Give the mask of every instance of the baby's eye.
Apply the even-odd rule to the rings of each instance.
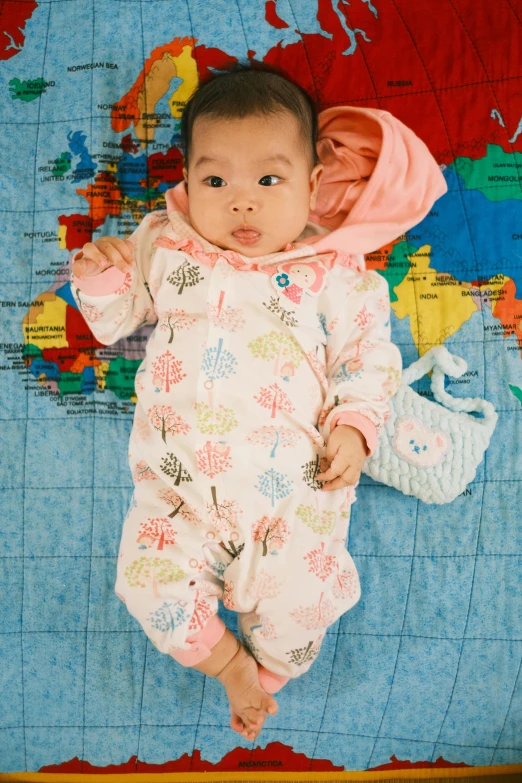
[[[217,176],[210,176],[205,179],[204,182],[210,181],[209,185],[214,188],[224,187],[222,186],[227,184],[226,183],[223,179]]]
[[[265,180],[273,180],[271,179],[281,180],[281,178],[276,175],[266,175],[259,180],[260,184],[267,186],[269,186],[273,184],[277,184],[278,183],[267,182],[269,183],[262,181]]]

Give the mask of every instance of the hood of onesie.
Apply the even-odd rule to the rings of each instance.
[[[417,224],[427,215],[436,200],[447,192],[447,185],[440,169],[424,142],[410,129],[388,112],[376,109],[339,106],[327,109],[319,114],[318,152],[324,171],[320,182],[316,207],[309,215],[309,222],[321,227],[321,233],[298,239],[300,243],[311,244],[317,253],[333,251],[354,254],[364,254],[372,252],[392,241]],[[166,192],[167,212],[178,211],[188,215],[188,200],[185,183],[180,183]]]
[[[447,192],[446,182],[438,165],[425,144],[414,132],[388,112],[376,109],[341,106],[324,110],[319,116],[318,153],[324,169],[319,188],[316,209],[310,213],[309,220],[330,231],[326,236],[311,236],[303,241],[313,245],[317,252],[336,251],[355,254],[372,252],[392,241],[417,224],[427,215],[436,200]]]

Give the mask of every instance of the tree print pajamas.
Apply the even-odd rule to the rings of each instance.
[[[354,488],[322,493],[316,477],[329,433],[336,423],[348,423],[362,430],[371,451],[388,414],[389,399],[399,385],[400,351],[390,343],[389,302],[386,281],[355,258],[334,252],[317,256],[311,245],[295,243],[278,253],[254,259],[215,247],[198,234],[181,212],[149,213],[133,235],[136,263],[125,275],[114,267],[86,281],[72,277],[73,296],[98,341],[110,345],[145,324],[156,324],[135,380],[137,401],[128,454],[135,488],[123,528],[117,572],[116,592],[159,650],[190,666],[211,654],[198,633],[207,628],[215,630],[218,599],[237,613],[242,641],[269,672],[294,678],[308,669],[316,656],[327,627],[357,602],[361,591],[355,566],[345,546]]]

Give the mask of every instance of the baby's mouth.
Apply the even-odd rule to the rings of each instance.
[[[251,228],[240,228],[232,232],[232,236],[239,242],[244,245],[252,245],[258,242],[261,236],[261,233],[255,229]]]

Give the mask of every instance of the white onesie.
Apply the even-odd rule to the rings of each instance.
[[[318,653],[325,629],[357,602],[361,591],[355,566],[345,546],[354,488],[323,493],[316,478],[328,435],[336,423],[348,423],[362,431],[371,452],[388,413],[389,399],[399,385],[401,353],[390,341],[388,284],[379,274],[365,270],[362,258],[334,252],[317,255],[312,245],[295,242],[283,251],[252,259],[210,244],[193,229],[185,213],[174,211],[149,213],[132,236],[136,262],[126,275],[113,268],[85,281],[72,276],[74,298],[97,340],[110,345],[145,324],[156,324],[135,380],[137,402],[128,455],[136,490],[122,530],[116,592],[159,650],[174,656],[191,648],[187,638],[201,630],[216,613],[219,599],[237,613],[243,642],[262,665],[278,675],[295,677],[307,670]]]

